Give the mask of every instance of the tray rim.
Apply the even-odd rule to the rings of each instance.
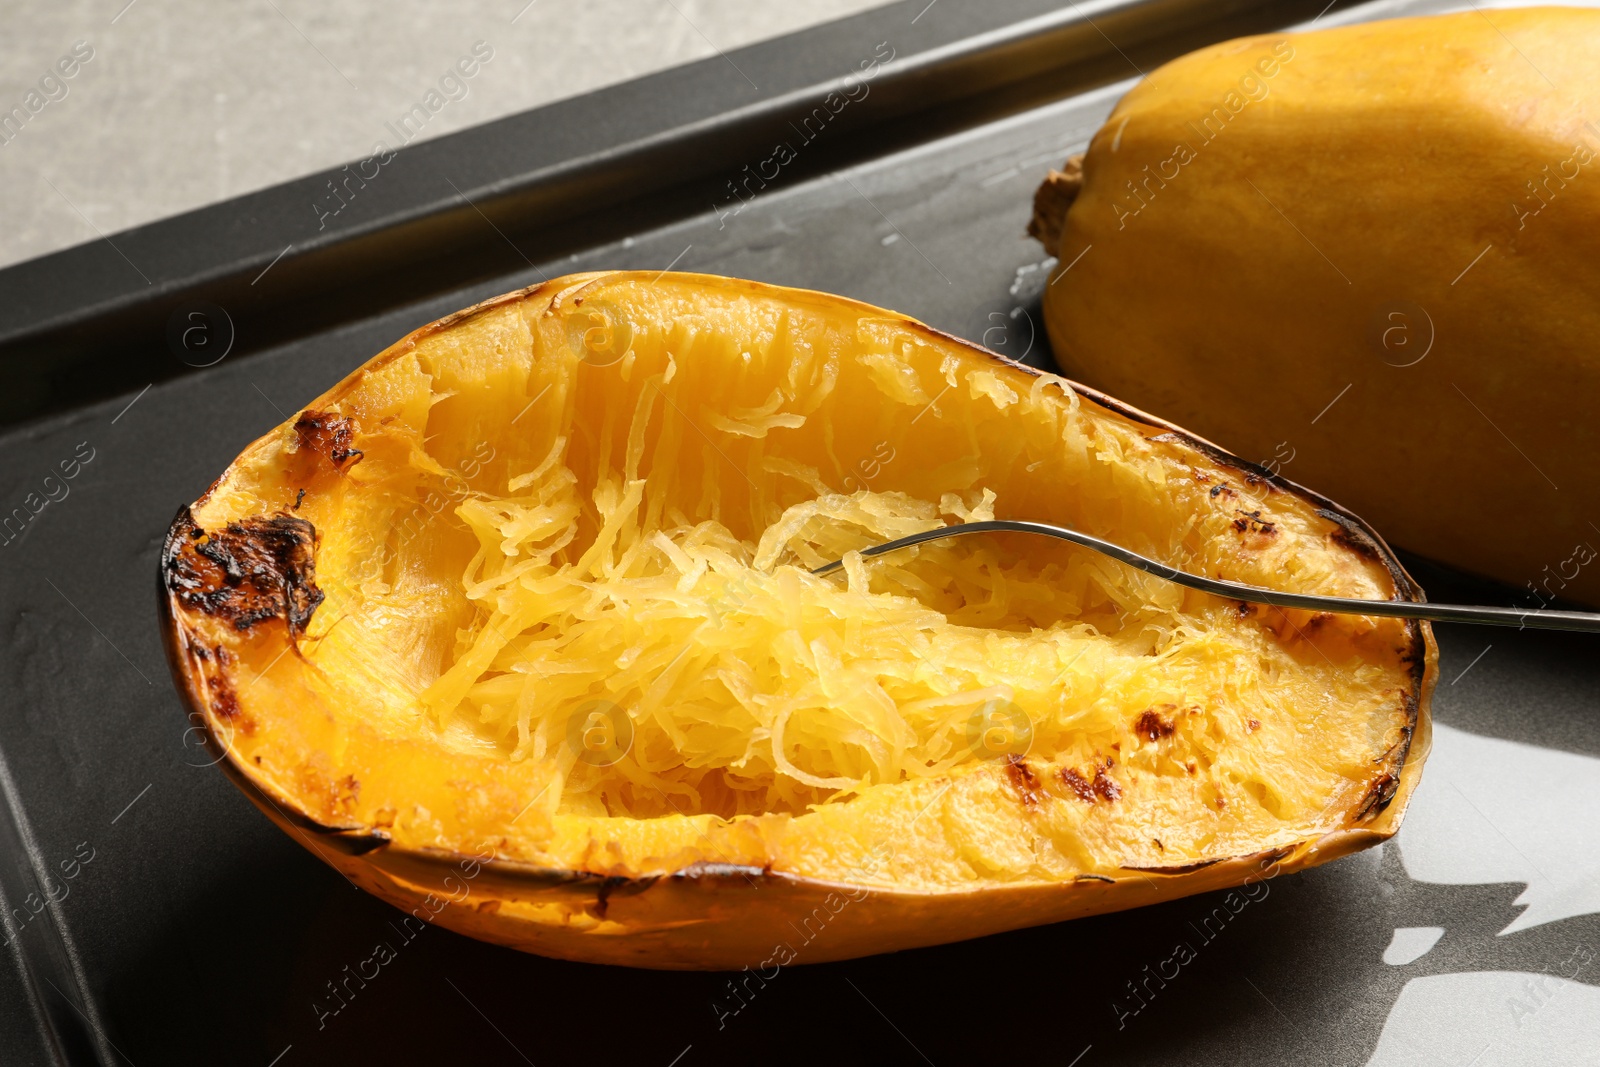
[[[13,383],[12,400],[0,404],[0,431],[205,368],[185,367],[168,348],[168,316],[203,303],[228,310],[237,357],[503,272],[499,263],[467,276],[457,261],[488,255],[518,268],[506,245],[530,265],[595,243],[596,231],[633,232],[711,209],[713,191],[770,152],[778,135],[848,84],[881,40],[895,53],[871,78],[870,91],[842,112],[800,160],[763,185],[764,192],[1127,77],[1132,55],[1153,63],[1244,29],[1276,29],[1317,13],[1316,0],[1087,0],[1060,7],[1052,0],[995,0],[934,8],[924,0],[901,1],[403,147],[342,211],[316,229],[315,201],[368,157],[0,268],[0,374]],[[438,276],[425,292],[392,293],[395,277]],[[740,70],[759,70],[764,87],[752,92]]]

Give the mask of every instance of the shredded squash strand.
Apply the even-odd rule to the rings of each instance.
[[[926,545],[868,565],[856,550],[948,522],[993,518],[995,493],[945,494],[937,504],[894,492],[823,493],[783,510],[754,543],[738,539],[718,520],[666,525],[637,472],[652,393],[646,388],[634,412],[625,471],[605,473],[587,501],[599,531],[576,553],[580,517],[587,511],[560,437],[542,463],[510,480],[503,498],[472,497],[456,510],[480,542],[463,581],[479,612],[450,666],[422,696],[441,722],[464,713],[519,759],[555,757],[564,773],[561,809],[581,813],[662,813],[687,807],[725,813],[802,809],[881,784],[946,773],[963,763],[995,756],[974,740],[995,724],[1032,735],[1034,745],[1058,751],[1092,718],[1093,706],[1160,656],[1181,680],[1185,656],[1194,659],[1196,676],[1225,674],[1251,689],[1256,651],[1197,630],[1173,610],[1147,606],[1123,569],[1089,554],[1039,572],[972,541]],[[777,471],[824,489],[814,471],[768,461]],[[816,577],[809,569],[842,556],[844,576]],[[1077,607],[1076,618],[1059,617],[1063,602]]]

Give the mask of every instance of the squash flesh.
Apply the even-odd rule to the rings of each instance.
[[[1328,522],[1282,492],[1236,507],[1249,485],[1181,447],[1149,442],[1132,424],[1085,410],[1070,391],[997,368],[950,365],[949,352],[900,326],[754,299],[708,299],[690,286],[612,282],[599,291],[632,327],[632,356],[607,366],[583,361],[560,313],[535,321],[514,305],[394,359],[338,406],[356,419],[363,461],[319,485],[301,506],[322,531],[317,576],[328,597],[307,636],[307,660],[367,725],[527,768],[513,798],[566,825],[532,850],[539,857],[561,840],[617,842],[630,816],[664,816],[691,824],[629,858],[645,867],[717,818],[742,811],[793,826],[817,817],[810,805],[859,807],[911,777],[987,776],[1017,809],[1013,777],[969,748],[966,726],[986,701],[1013,701],[1033,720],[1029,767],[1051,802],[1029,816],[1047,859],[969,855],[938,878],[1063,877],[1124,866],[1192,863],[1225,849],[1297,840],[1341,812],[1404,735],[1402,627],[1392,622],[1257,614],[1141,576],[1082,551],[1009,536],[924,547],[910,563],[872,563],[841,582],[778,563],[778,536],[758,551],[757,536],[852,476],[852,457],[894,451],[853,507],[899,502],[900,522],[929,523],[945,490],[960,513],[994,493],[995,514],[1074,524],[1207,573],[1345,595],[1387,595],[1387,573],[1328,538]],[[514,480],[532,474],[565,485],[564,511],[545,533],[565,544],[510,584],[559,586],[567,606],[515,626],[505,584],[485,591],[476,610],[461,580],[516,521],[506,510]],[[601,769],[573,761],[560,733],[575,705],[601,698],[634,711],[674,657],[691,666],[635,726],[635,756]],[[810,684],[810,695],[788,710],[793,749],[756,752],[748,737],[763,726],[735,696],[789,694]],[[875,531],[830,517],[794,546],[806,566],[902,530],[885,519]],[[658,594],[579,614],[627,566],[653,572]],[[696,525],[724,563],[686,583],[657,534],[683,553]],[[233,511],[259,514],[271,495],[225,485],[196,516],[206,527]],[[460,501],[406,534],[405,515],[457,485]],[[474,674],[460,664],[494,632],[510,639]],[[1079,794],[1105,762],[1118,800]],[[760,427],[775,392],[800,425]],[[1060,480],[1044,492],[1025,467],[1049,461]],[[522,740],[523,716],[546,726],[544,751]],[[471,681],[458,700],[426,698],[450,687],[451,673]],[[787,632],[792,653],[779,670],[772,642]],[[373,575],[375,537],[388,537],[382,573]],[[1158,735],[1138,734],[1136,722],[1154,708]],[[405,796],[379,802],[405,823]],[[870,737],[839,744],[850,723]],[[908,856],[901,878],[929,868]],[[597,551],[601,531],[625,534]]]
[[[333,406],[356,424],[361,460],[343,471],[316,464],[287,431],[230,472],[194,514],[202,528],[286,507],[309,484],[300,512],[320,530],[316,579],[327,596],[295,657],[264,632],[226,636],[251,686],[234,747],[321,818],[373,824],[416,845],[471,851],[489,834],[500,854],[575,869],[658,871],[702,854],[814,876],[941,888],[1185,864],[1301,840],[1336,827],[1409,735],[1406,628],[1390,621],[1250,611],[1133,573],[1079,550],[1010,537],[952,542],[822,580],[780,561],[780,542],[805,565],[884,539],[894,522],[934,522],[941,496],[959,514],[993,496],[995,515],[1068,523],[1208,574],[1342,595],[1390,596],[1394,581],[1379,564],[1344,545],[1311,505],[1091,404],[1051,379],[959,357],[935,336],[843,306],[722,290],[709,279],[648,285],[624,275],[481,314],[370,369]],[[540,478],[567,486],[566,522],[551,521],[546,544],[570,538],[517,582],[564,586],[568,612],[500,629],[508,639],[477,673],[458,669],[496,615],[469,599],[462,575],[486,576],[477,555],[517,523],[505,501],[542,491]],[[635,757],[603,768],[572,761],[558,725],[587,699],[635,705],[673,655],[696,668],[667,701],[677,718],[640,718]],[[776,749],[749,745],[748,710],[716,673],[777,661],[773,642],[793,633],[790,668],[814,665],[811,706],[793,709],[789,763],[827,786],[781,772]],[[819,543],[761,535],[853,477],[885,441],[896,458],[876,470],[872,488],[827,505],[906,512],[876,529],[831,519],[807,530]],[[994,694],[1019,705],[1035,734],[1022,768],[969,750],[966,725]],[[571,343],[568,320],[583,293],[629,318],[632,357],[598,366]],[[731,562],[686,584],[661,539],[685,554],[696,529]],[[558,577],[584,561],[601,575],[637,568],[655,599],[618,595],[614,579]],[[541,701],[516,668],[567,669],[557,700]],[[872,700],[885,714],[852,749],[837,738]],[[547,727],[544,753],[524,740],[507,708]],[[616,597],[576,624],[570,598]],[[453,671],[471,680],[456,702],[425,697],[447,691]],[[887,861],[870,862],[885,838],[905,841]],[[739,685],[779,688],[757,668]],[[805,422],[751,427],[784,412]],[[1116,794],[1093,790],[1100,769]],[[655,417],[638,416],[655,390]]]

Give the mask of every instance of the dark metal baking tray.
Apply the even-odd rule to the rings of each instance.
[[[0,487],[4,508],[48,500],[0,549],[4,644],[0,659],[0,893],[7,946],[0,972],[0,1063],[25,1064],[545,1063],[592,1059],[674,1065],[751,1061],[944,1064],[1039,1059],[1058,1064],[1511,1063],[1583,1062],[1600,1044],[1596,962],[1575,964],[1600,938],[1595,814],[1600,660],[1585,636],[1437,628],[1444,664],[1435,715],[1448,734],[1423,780],[1433,807],[1389,845],[1271,884],[1270,895],[1218,923],[1212,897],[861,961],[786,969],[731,1015],[726,975],[643,972],[549,961],[474,942],[434,927],[406,940],[391,908],[358,891],[262,818],[210,763],[166,678],[151,594],[161,536],[177,505],[196,497],[243,446],[409,329],[487,296],[568,271],[609,267],[694,269],[824,289],[894,308],[1028,362],[1050,366],[1036,308],[1049,263],[1023,233],[1033,188],[1048,167],[1082,145],[1136,72],[1206,42],[1313,20],[1350,20],[1441,8],[1425,3],[1099,2],[913,0],[405,149],[357,186],[323,229],[315,205],[348,171],[313,176],[0,271]],[[797,127],[883,44],[896,56],[813,138]],[[1511,602],[1514,593],[1416,562],[1416,572],[1436,598]],[[795,158],[748,204],[730,190],[781,141],[801,142]],[[1412,961],[1384,963],[1395,929],[1444,928],[1434,948]],[[1523,894],[1568,916],[1512,931]],[[382,941],[396,951],[375,977],[349,982]],[[1178,942],[1196,957],[1172,971]]]

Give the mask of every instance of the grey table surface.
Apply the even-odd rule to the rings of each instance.
[[[433,91],[440,106],[405,132],[426,139],[878,6],[883,0],[538,0],[346,0],[324,5],[305,0],[71,0],[49,4],[7,4],[0,18],[0,120],[19,107],[26,117],[0,126],[0,188],[5,190],[7,225],[0,229],[0,267],[370,155],[378,140],[397,148],[396,124]],[[450,76],[456,62],[473,57],[488,57],[471,77]],[[64,79],[54,67],[77,48],[78,70]]]

